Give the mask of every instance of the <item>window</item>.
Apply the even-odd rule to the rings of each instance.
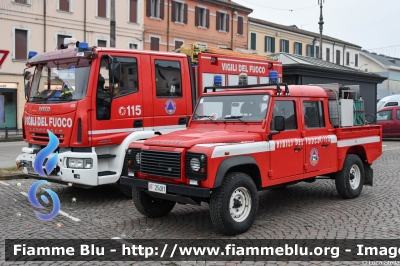
[[[302,43],[296,42],[294,44],[294,54],[302,55]]]
[[[107,41],[105,40],[97,40],[97,46],[100,47],[107,47]]]
[[[304,118],[305,124],[307,128],[320,128],[325,127],[323,105],[322,101],[305,101],[303,102],[304,114]]]
[[[70,12],[70,0],[59,0],[59,10],[63,11]]]
[[[129,43],[129,48],[132,49],[138,49],[138,44],[134,43]]]
[[[243,30],[244,26],[244,18],[240,16],[238,16],[238,20],[237,25],[238,25],[237,32],[238,35],[243,35],[244,29]]]
[[[183,46],[183,41],[175,41],[175,49],[181,48],[182,44]]]
[[[358,54],[355,54],[355,67],[358,67]]]
[[[320,47],[318,46],[316,46],[316,58],[318,58],[319,60],[320,56]]]
[[[256,50],[256,33],[252,32],[251,31],[250,45],[250,49],[252,50]]]
[[[208,9],[200,7],[195,7],[195,26],[209,28],[210,20],[210,12]]]
[[[400,120],[400,110],[399,108],[396,112],[396,119],[399,120]]]
[[[330,48],[326,48],[326,61],[329,62],[330,62]]]
[[[336,50],[336,64],[339,65],[340,65],[340,57],[341,55],[340,50]]]
[[[129,22],[136,23],[138,22],[137,17],[138,4],[138,0],[130,0],[129,9]]]
[[[181,71],[180,62],[176,61],[164,60],[155,60],[156,86],[156,93],[157,97],[182,97],[181,78]]]
[[[385,104],[384,107],[393,106],[398,106],[398,102],[389,102]]]
[[[164,19],[164,0],[147,0],[146,3],[146,16],[148,17],[162,19],[160,20]]]
[[[265,36],[265,52],[269,52],[274,53],[275,51],[275,38],[273,37]]]
[[[274,118],[277,116],[283,116],[285,120],[285,130],[290,130],[297,129],[297,122],[295,109],[295,105],[294,101],[284,101],[279,100],[275,101],[274,106],[273,115],[270,127],[271,131],[275,129],[274,124]]]
[[[346,52],[346,65],[349,65],[350,63],[350,53],[348,52]]]
[[[386,111],[382,111],[377,113],[377,121],[393,120],[392,119],[392,110],[388,110]]]
[[[314,57],[314,46],[312,45],[306,45],[306,56],[313,57]]]
[[[14,39],[15,46],[15,50],[14,59],[23,60],[27,60],[28,40],[28,31],[26,30],[19,29],[15,29],[15,41]]]
[[[172,1],[171,16],[171,20],[174,22],[178,22],[182,23],[187,24],[188,16],[188,5],[180,2],[174,1]]]
[[[27,5],[30,4],[30,0],[28,3],[28,0],[13,0],[14,3],[23,4]]]
[[[73,36],[58,34],[57,37],[57,49],[61,49],[61,44],[64,44],[64,39],[66,38],[70,38]]]
[[[107,0],[97,0],[97,15],[98,17],[107,18]]]
[[[280,44],[280,52],[284,52],[289,53],[289,42],[290,41],[281,39]]]
[[[150,38],[151,40],[150,50],[159,51],[159,38],[155,37],[152,37]]]
[[[216,11],[216,29],[219,31],[229,32],[229,25],[230,19],[228,14]]]

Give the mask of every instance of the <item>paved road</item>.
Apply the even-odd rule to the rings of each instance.
[[[319,180],[313,183],[300,183],[279,191],[264,191],[259,193],[260,201],[257,218],[252,229],[237,237],[247,239],[326,239],[400,239],[400,233],[400,164],[400,141],[384,141],[384,154],[373,165],[375,176],[374,187],[364,187],[361,197],[351,200],[343,200],[337,194],[334,183],[330,180]],[[34,180],[15,180],[0,182],[0,246],[4,244],[4,238],[105,238],[109,239],[114,237],[142,239],[155,239],[159,238],[170,239],[205,239],[230,238],[220,234],[212,225],[207,204],[201,206],[177,205],[167,217],[152,219],[143,217],[134,207],[131,201],[120,194],[114,185],[103,186],[87,190],[52,183],[51,189],[57,193],[61,202],[61,210],[70,216],[59,215],[49,221],[40,221],[33,213],[34,209],[22,191],[26,193]],[[302,262],[301,265],[328,265],[321,262]],[[0,248],[0,265],[4,260],[4,248]],[[348,262],[331,262],[336,265],[356,264]],[[264,265],[263,262],[244,262],[247,264]],[[220,262],[211,262],[206,265],[225,265]],[[279,262],[278,265],[296,265],[286,262]],[[163,263],[173,265],[189,265],[178,261],[176,264]],[[94,262],[89,265],[103,265],[103,262]],[[120,263],[107,262],[107,265]],[[72,264],[65,261],[64,265]],[[43,263],[35,262],[37,266]],[[272,262],[265,264],[276,265]],[[154,265],[150,262],[145,264]]]
[[[15,161],[16,157],[21,154],[21,149],[28,146],[26,142],[20,141],[16,141],[18,142],[0,142],[0,168],[3,168],[16,166]]]

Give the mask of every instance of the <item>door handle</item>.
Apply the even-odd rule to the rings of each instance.
[[[329,143],[326,143],[322,144],[322,147],[326,147],[329,146]]]
[[[186,117],[182,117],[178,119],[178,125],[186,125],[187,118]]]
[[[133,127],[136,128],[143,127],[143,120],[134,120]]]
[[[302,147],[297,147],[293,149],[296,151],[301,150],[302,150]]]

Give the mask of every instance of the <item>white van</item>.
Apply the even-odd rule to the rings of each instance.
[[[377,110],[381,109],[385,107],[392,106],[399,106],[400,104],[400,95],[391,95],[383,98],[377,103]]]

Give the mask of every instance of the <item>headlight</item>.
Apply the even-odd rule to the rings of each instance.
[[[190,165],[192,170],[197,172],[198,170],[199,172],[200,166],[200,162],[198,158],[192,158],[190,161]]]
[[[139,152],[140,153],[136,153],[135,159],[136,159],[137,164],[140,164],[141,160],[141,153]]]
[[[67,158],[67,166],[68,168],[85,169],[91,169],[93,166],[93,160],[90,158]]]

